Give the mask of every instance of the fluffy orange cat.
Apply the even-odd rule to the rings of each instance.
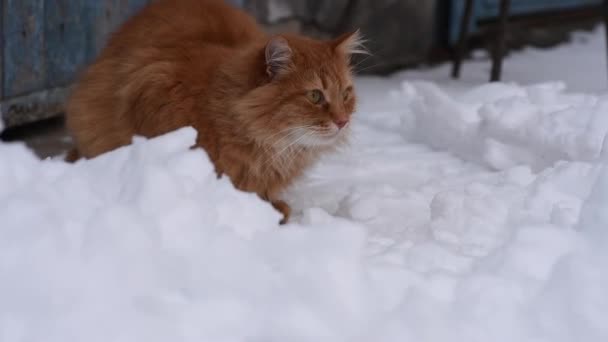
[[[156,0],[123,25],[112,37],[100,56],[84,73],[75,86],[67,105],[67,124],[77,145],[67,159],[89,158],[131,143],[133,136],[155,137],[188,125],[194,127],[198,133],[196,145],[204,149],[214,164],[218,175],[227,174],[237,189],[256,193],[269,202],[284,215],[283,224],[289,218],[290,208],[280,197],[282,191],[321,155],[347,140],[350,119],[356,102],[350,63],[351,54],[363,52],[358,31],[330,41],[319,41],[297,35],[267,36],[249,15],[219,0]]]

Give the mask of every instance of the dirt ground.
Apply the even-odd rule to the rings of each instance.
[[[23,142],[37,154],[41,158],[60,156],[68,151],[72,146],[72,141],[65,127],[64,120],[61,118],[47,120],[23,127],[11,129],[3,132],[0,136],[4,142],[14,142],[19,141]]]

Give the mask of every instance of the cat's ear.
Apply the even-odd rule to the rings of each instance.
[[[347,56],[350,56],[356,54],[369,54],[368,50],[364,46],[365,41],[358,28],[356,31],[344,34],[333,40],[331,43],[336,51]]]
[[[265,48],[266,72],[270,78],[274,78],[288,72],[291,64],[292,55],[292,51],[287,40],[279,35],[270,39]]]

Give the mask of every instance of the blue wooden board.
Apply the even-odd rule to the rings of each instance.
[[[46,86],[51,87],[68,86],[71,82],[75,74],[86,61],[86,53],[87,37],[86,32],[89,24],[86,20],[86,9],[84,0],[55,0],[45,5],[44,28],[44,33],[47,68],[47,79]]]
[[[515,15],[530,14],[548,11],[565,10],[580,7],[601,5],[602,0],[511,0],[510,14]],[[469,24],[470,32],[475,32],[477,26],[476,24],[478,20],[491,19],[498,16],[500,0],[475,0],[475,4],[471,21]],[[457,41],[460,30],[461,19],[464,9],[466,0],[451,0],[450,12],[449,35],[449,40],[451,44]]]
[[[4,0],[4,13],[10,14],[3,17],[4,51],[3,97],[9,97],[21,95],[40,89],[46,82],[46,57],[44,45],[44,29],[43,25],[44,11],[44,0]]]
[[[515,15],[522,14],[527,14],[550,10],[562,10],[585,6],[601,5],[602,0],[511,0],[511,5],[510,12]],[[499,0],[481,0],[477,13],[480,18],[489,18],[497,16],[499,11]]]
[[[4,79],[4,43],[5,38],[4,40],[5,35],[4,34],[4,21],[0,20],[0,102],[4,97],[4,85],[2,80]],[[4,1],[0,0],[0,18],[4,13]]]
[[[105,44],[110,34],[127,18],[143,7],[150,0],[106,0],[102,1],[96,0],[87,0],[88,4],[88,12],[89,28],[88,37],[89,41],[86,48],[88,60],[92,60],[101,50]]]
[[[1,37],[4,45],[0,50],[2,54],[0,73],[2,77],[1,98],[8,98],[23,95],[50,88],[67,86],[72,82],[80,70],[97,55],[104,45],[109,34],[113,31],[128,17],[145,5],[150,0],[0,0],[2,11]]]
[[[244,5],[245,0],[227,0],[227,2],[235,6],[239,7],[243,7]]]

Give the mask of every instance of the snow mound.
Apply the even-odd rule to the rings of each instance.
[[[449,151],[463,158],[482,163],[500,171],[518,165],[529,165],[535,170],[541,170],[561,160],[588,161],[607,160],[604,151],[608,129],[608,95],[598,96],[564,93],[565,85],[561,83],[547,83],[523,87],[511,84],[497,83],[479,86],[459,96],[451,96],[432,83],[424,82],[403,83],[402,90],[404,96],[410,99],[402,119],[405,136],[438,149]]]
[[[169,227],[207,231],[222,229],[234,230],[246,235],[273,227],[277,218],[275,212],[253,195],[234,191],[228,179],[217,180],[211,163],[200,150],[187,151],[195,139],[196,132],[189,127],[150,141],[136,139],[133,146],[126,147],[92,160],[80,162],[74,167],[59,161],[40,161],[21,145],[1,145],[0,164],[1,185],[0,196],[6,203],[2,208],[4,222],[30,226],[39,226],[43,223],[35,221],[37,217],[46,219],[50,212],[59,219],[70,216],[70,225],[81,234],[96,231],[95,226],[101,222],[127,230],[138,230],[152,222],[160,234],[172,235]],[[182,227],[187,222],[179,217],[189,217],[195,221],[206,222],[204,226]],[[17,210],[12,210],[11,206],[27,207],[29,212],[23,214]],[[233,215],[238,210],[239,215]]]
[[[606,207],[608,203],[608,174],[602,153],[606,125],[601,113],[605,100],[601,97],[565,94],[555,83],[524,88],[500,83],[475,89],[462,96],[450,96],[431,84],[409,83],[402,88],[401,103],[385,101],[383,110],[360,113],[353,125],[353,147],[325,159],[305,176],[287,195],[295,210],[294,223],[279,228],[280,213],[254,195],[235,190],[227,178],[218,179],[204,151],[188,149],[195,142],[195,131],[189,127],[151,140],[135,139],[134,144],[74,165],[52,160],[40,161],[22,145],[0,144],[0,342],[145,341],[309,342],[392,341],[602,342],[607,340],[608,294]],[[411,144],[411,138],[449,152],[436,151],[423,144]],[[364,89],[362,97],[377,95]]]
[[[489,60],[467,61],[462,80],[445,82],[450,66],[404,73],[409,78],[442,80],[442,87],[429,83],[380,78],[359,79],[357,86],[361,105],[353,123],[353,147],[324,159],[286,195],[295,210],[294,222],[284,228],[277,225],[280,215],[254,195],[236,191],[227,179],[217,179],[204,152],[190,149],[196,134],[189,127],[151,140],[136,139],[132,145],[75,165],[51,160],[40,161],[21,144],[0,144],[0,342],[163,341],[280,342],[401,342],[405,341],[454,342],[608,342],[608,210],[608,167],[605,147],[608,128],[608,95],[567,94],[563,83],[548,83],[526,86],[498,83],[468,89],[471,80],[485,83]],[[586,91],[605,89],[605,40],[603,26],[588,34],[576,34],[572,43],[549,51],[527,49],[508,58],[504,77],[528,84],[558,77],[574,88]],[[278,17],[284,9],[275,8]]]

